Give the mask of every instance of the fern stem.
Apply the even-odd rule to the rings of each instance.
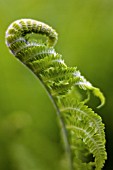
[[[68,136],[64,121],[63,120],[61,116],[60,110],[59,109],[57,105],[56,106],[56,102],[54,102],[54,100],[52,96],[51,97],[51,101],[52,99],[55,109],[56,107],[57,115],[58,117],[60,122],[62,133],[63,140],[65,148],[66,153],[68,158],[69,164],[69,169],[72,170],[73,170],[73,163],[72,158],[70,145],[68,140]]]
[[[74,170],[73,166],[73,162],[72,157],[71,150],[68,138],[68,132],[67,132],[65,124],[63,119],[61,115],[61,113],[59,109],[59,108],[56,103],[57,103],[55,99],[51,94],[51,93],[48,88],[45,84],[45,82],[44,84],[40,77],[37,78],[39,78],[41,83],[45,88],[48,95],[50,99],[53,104],[54,107],[56,111],[57,116],[59,120],[59,122],[61,129],[62,137],[64,144],[64,149],[66,153],[68,161],[69,169],[70,170]]]

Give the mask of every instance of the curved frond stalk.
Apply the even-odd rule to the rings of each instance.
[[[76,97],[74,101],[71,101],[71,95],[72,97],[74,87],[78,87],[84,89],[89,95],[89,91],[92,91],[95,96],[99,97],[101,101],[101,105],[99,107],[103,105],[105,101],[103,94],[101,93],[99,89],[95,87],[83,77],[76,67],[68,67],[64,62],[61,55],[57,53],[54,48],[58,38],[56,31],[49,26],[41,22],[35,20],[29,19],[22,19],[14,22],[10,25],[6,32],[6,44],[10,50],[10,52],[31,70],[40,80],[45,87],[57,111],[57,113],[60,122],[67,154],[69,155],[70,170],[83,170],[81,169],[88,170],[95,168],[97,170],[101,170],[104,165],[106,158],[105,143],[105,139],[104,126],[100,116],[96,114],[89,108],[83,103],[90,99],[89,98],[82,102],[78,100],[80,94],[76,93]],[[92,153],[94,160],[89,160]],[[35,33],[42,36],[36,37]],[[34,34],[34,38],[32,37]]]

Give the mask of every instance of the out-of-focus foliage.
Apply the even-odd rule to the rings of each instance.
[[[113,137],[113,125],[112,121],[113,117],[113,99],[112,95],[113,87],[113,71],[112,67],[113,59],[113,2],[112,0],[72,0],[68,1],[64,0],[31,0],[16,0],[0,0],[0,169],[5,170],[54,170],[66,168],[66,163],[63,159],[63,151],[62,142],[60,138],[59,127],[56,113],[50,100],[44,89],[36,78],[29,70],[21,65],[9,52],[4,42],[5,32],[9,24],[16,19],[25,18],[31,18],[49,23],[52,27],[56,29],[59,34],[59,40],[56,48],[58,52],[62,54],[66,62],[71,66],[77,66],[93,84],[99,86],[105,94],[107,100],[105,106],[100,110],[103,121],[106,126],[106,137],[107,141],[106,145],[108,154],[108,160],[106,161],[105,170],[110,170],[113,166],[112,160],[113,144],[112,145]],[[98,100],[97,102],[93,102],[92,107],[98,104]]]

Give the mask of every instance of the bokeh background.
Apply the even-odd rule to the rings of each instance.
[[[10,23],[21,18],[33,18],[47,23],[57,30],[59,34],[59,40],[56,46],[56,50],[63,55],[66,63],[70,66],[77,66],[80,71],[96,86],[100,87],[106,97],[106,103],[104,107],[99,110],[95,109],[101,116],[106,127],[106,137],[107,141],[106,145],[108,154],[108,159],[103,169],[107,170],[111,170],[113,166],[113,86],[113,0],[42,0],[0,0],[0,170],[58,170],[65,168],[66,163],[63,159],[63,154],[64,152],[60,138],[59,127],[55,110],[45,90],[33,74],[10,54],[5,44],[5,32]],[[97,105],[98,101],[94,101],[92,107]]]

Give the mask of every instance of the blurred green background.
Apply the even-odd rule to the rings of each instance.
[[[100,87],[106,97],[106,104],[102,109],[96,110],[102,117],[106,127],[106,137],[107,141],[106,145],[108,154],[108,159],[106,162],[104,169],[107,170],[111,170],[113,166],[113,161],[112,157],[113,151],[113,97],[113,40],[113,0],[107,0],[45,0],[0,0],[0,170],[62,170],[66,165],[63,159],[64,149],[63,151],[62,142],[60,138],[59,127],[56,114],[52,104],[45,90],[33,74],[10,54],[5,44],[5,32],[10,23],[21,18],[32,18],[47,23],[57,30],[59,34],[59,40],[55,50],[62,54],[65,61],[70,66],[77,66],[80,71],[96,86]],[[95,101],[92,107],[97,105],[98,101]]]

